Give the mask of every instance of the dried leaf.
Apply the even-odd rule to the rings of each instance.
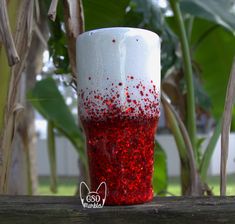
[[[51,3],[48,13],[49,20],[50,19],[53,21],[55,21],[57,8],[58,2],[58,0],[52,0]]]
[[[27,56],[29,47],[30,46],[33,27],[34,1],[30,0],[20,0],[17,16],[15,17],[16,21],[15,35],[14,36],[15,42],[15,46],[20,57],[21,61],[17,64],[11,68],[10,73],[10,80],[8,92],[8,98],[6,103],[6,107],[4,117],[4,126],[1,133],[0,138],[0,151],[2,164],[0,164],[0,193],[6,193],[7,187],[8,177],[11,159],[11,148],[16,128],[18,116],[20,111],[17,105],[19,85],[20,80]],[[3,32],[7,32],[8,27],[2,27],[0,26],[3,30]],[[2,3],[5,4],[5,0],[1,0],[1,10],[2,8]],[[9,75],[8,73],[3,75]]]
[[[1,41],[2,41],[5,48],[8,60],[9,66],[12,66],[16,64],[20,61],[12,35],[11,30],[9,23],[9,20],[7,10],[6,0],[0,0],[0,6],[1,4],[0,11],[0,31]]]
[[[162,93],[162,102],[164,106],[165,109],[172,118],[176,120],[179,126],[184,142],[187,153],[188,158],[189,162],[190,170],[191,181],[191,185],[190,187],[191,195],[195,196],[202,195],[203,193],[203,186],[200,179],[197,169],[192,146],[187,130],[183,122],[169,101],[169,98],[165,95],[167,94]]]
[[[220,195],[224,196],[225,194],[226,196],[226,183],[227,179],[226,174],[226,170],[228,155],[229,136],[230,130],[232,117],[232,113],[233,105],[235,97],[235,60],[234,60],[227,88],[225,104],[224,109],[222,126],[221,141],[221,154],[220,175]]]
[[[65,0],[63,1],[64,5],[64,11],[65,25],[67,33],[68,43],[68,50],[71,68],[72,70],[73,79],[75,79],[75,81],[77,76],[76,65],[76,39],[80,33],[81,34],[84,30],[84,21],[83,10],[82,1],[80,0]]]

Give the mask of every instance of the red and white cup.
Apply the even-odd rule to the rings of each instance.
[[[154,144],[154,138],[160,113],[159,105],[160,97],[160,39],[157,34],[143,29],[118,27],[116,28],[106,28],[86,32],[80,35],[77,40],[77,57],[79,114],[86,138],[86,145],[89,163],[89,169],[91,185],[91,189],[96,189],[101,182],[105,182],[107,186],[107,193],[106,204],[112,205],[144,203],[152,199],[153,195],[152,183]]]

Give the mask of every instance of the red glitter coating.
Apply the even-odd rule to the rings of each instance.
[[[79,108],[80,118],[86,135],[87,149],[92,190],[96,190],[99,185],[102,181],[106,182],[108,191],[105,204],[108,205],[134,204],[143,203],[152,199],[153,195],[152,183],[153,165],[154,141],[154,136],[157,126],[158,119],[160,114],[159,107],[159,94],[156,90],[156,86],[149,82],[146,86],[141,81],[135,86],[141,89],[135,92],[127,87],[134,84],[129,85],[127,80],[123,88],[119,87],[123,84],[117,83],[112,87],[105,88],[105,91],[96,89],[96,91],[92,90],[92,94],[87,97],[87,92],[80,88],[79,95]],[[129,82],[134,82],[131,78]]]
[[[153,196],[152,183],[154,143],[154,135],[157,125],[157,118],[144,119],[140,117],[126,118],[119,117],[114,119],[108,119],[105,121],[83,120],[82,122],[87,138],[87,148],[88,156],[92,191],[96,189],[102,181],[106,182],[108,191],[105,204],[113,205],[128,204],[136,204],[145,202],[151,200]],[[129,108],[126,113],[130,112],[131,108]]]

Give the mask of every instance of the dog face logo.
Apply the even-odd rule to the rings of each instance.
[[[106,198],[107,190],[107,186],[105,182],[101,182],[96,191],[90,191],[90,190],[85,182],[81,182],[80,185],[80,196],[81,202],[84,208],[102,208],[104,205]],[[82,195],[86,193],[83,192],[87,192],[87,194],[86,195]]]

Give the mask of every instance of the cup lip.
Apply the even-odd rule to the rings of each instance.
[[[107,27],[103,28],[100,28],[86,31],[82,33],[77,36],[77,41],[81,37],[89,35],[89,36],[93,34],[92,33],[104,31],[121,30],[133,30],[140,31],[144,33],[147,32],[145,33],[150,33],[150,34],[155,36],[156,37],[160,40],[161,39],[158,34],[154,32],[147,29],[132,27]]]

